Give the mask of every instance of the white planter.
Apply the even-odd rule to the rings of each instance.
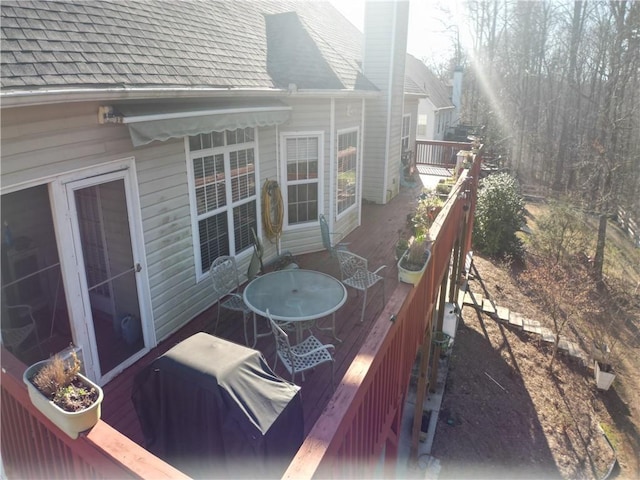
[[[402,267],[401,264],[404,258],[404,257],[408,255],[409,250],[407,250],[398,262],[398,277],[399,281],[410,284],[415,285],[419,282],[427,266],[431,256],[431,251],[427,249],[427,257],[421,270],[416,271],[414,270],[408,270]]]
[[[29,396],[33,405],[59,428],[71,438],[76,439],[79,433],[91,428],[99,421],[101,414],[101,405],[103,398],[103,391],[99,386],[81,374],[77,376],[89,386],[96,388],[98,392],[98,398],[94,404],[83,410],[75,412],[67,412],[56,405],[39,391],[30,380],[49,360],[45,360],[36,363],[26,369],[23,375],[23,380],[28,389]]]
[[[597,388],[601,390],[608,390],[615,378],[616,375],[612,368],[610,372],[603,371],[600,366],[600,362],[595,361],[595,376]]]

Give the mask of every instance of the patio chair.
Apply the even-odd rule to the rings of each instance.
[[[321,230],[323,245],[333,258],[336,256],[336,251],[341,250],[348,250],[348,243],[339,243],[334,245],[331,240],[331,236],[336,234],[329,231],[328,224],[323,214],[319,214],[319,219]]]
[[[1,332],[3,345],[14,354],[18,353],[21,347],[32,334],[35,334],[36,343],[42,355],[42,346],[41,346],[36,323],[31,306],[27,305],[14,305],[12,306],[6,305],[6,315],[3,315],[3,322],[9,320],[12,316],[11,311],[15,311],[15,317],[21,319],[26,318],[27,320],[22,326],[2,326]]]
[[[331,381],[332,391],[334,388],[334,359],[331,352],[336,348],[331,344],[323,344],[316,337],[311,334],[298,344],[291,346],[288,334],[272,319],[268,309],[267,314],[276,343],[276,355],[273,369],[275,371],[279,358],[291,376],[294,383],[296,373],[301,373],[303,382],[305,380],[304,376],[304,372],[324,363],[331,362]]]
[[[250,282],[252,280],[257,276],[265,273],[265,267],[263,260],[264,248],[254,229],[252,227],[251,230],[253,241],[253,253],[247,272],[247,277]],[[271,268],[274,270],[279,270],[295,268],[300,268],[290,252],[286,251],[278,255],[267,263],[267,268]]]
[[[217,332],[221,309],[225,309],[242,313],[244,326],[244,333],[246,345],[249,346],[247,330],[247,323],[249,315],[252,314],[253,318],[254,340],[252,346],[254,348],[258,337],[269,335],[267,334],[257,334],[257,325],[255,313],[250,310],[244,301],[243,297],[240,293],[240,288],[239,275],[235,258],[231,256],[220,256],[213,261],[210,270],[210,274],[212,281],[214,293],[218,299],[218,308],[214,334]]]
[[[351,252],[343,250],[338,250],[337,253],[343,283],[359,291],[364,291],[364,297],[360,322],[363,322],[368,289],[374,285],[379,281],[382,281],[382,289],[383,307],[385,304],[384,277],[377,274],[387,266],[383,265],[373,272],[368,270],[368,260]]]

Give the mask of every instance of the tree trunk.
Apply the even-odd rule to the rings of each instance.
[[[598,284],[602,284],[603,276],[604,253],[606,241],[606,235],[608,216],[606,212],[602,212],[599,217],[598,235],[594,260],[594,266],[593,264],[595,278]]]

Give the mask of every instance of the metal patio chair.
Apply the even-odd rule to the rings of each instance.
[[[331,381],[332,389],[334,389],[334,359],[331,351],[335,351],[335,347],[331,344],[323,344],[316,337],[311,334],[301,342],[292,346],[290,343],[288,334],[272,319],[268,309],[267,314],[276,343],[276,356],[274,364],[274,372],[279,358],[287,370],[291,374],[294,384],[296,373],[301,373],[303,382],[305,380],[304,376],[304,372],[324,363],[331,362]]]
[[[43,354],[42,349],[35,319],[33,315],[32,307],[28,305],[12,305],[14,306],[5,305],[7,317],[11,316],[11,311],[15,311],[17,317],[29,319],[23,325],[14,327],[12,326],[2,327],[1,332],[3,345],[14,354],[18,353],[21,347],[32,334],[34,334],[40,354]],[[8,320],[8,318],[2,320]]]
[[[247,277],[250,282],[252,280],[257,276],[265,273],[265,265],[263,261],[264,248],[254,229],[252,227],[251,230],[253,241],[253,252],[247,272]],[[300,268],[290,252],[287,251],[277,255],[271,260],[267,262],[266,267],[270,267],[274,270],[279,270],[295,268]]]
[[[342,279],[344,284],[364,293],[364,297],[360,322],[363,322],[368,289],[374,285],[379,281],[382,281],[382,289],[383,307],[385,304],[384,277],[377,274],[387,266],[383,265],[373,272],[368,270],[368,261],[364,258],[354,253],[344,250],[337,250],[337,254],[339,262]]]
[[[240,293],[240,286],[239,275],[235,258],[232,256],[220,256],[213,261],[210,270],[210,274],[212,281],[214,293],[218,299],[218,309],[214,334],[217,332],[220,316],[220,309],[225,309],[242,313],[244,326],[244,333],[246,345],[249,346],[247,330],[247,323],[249,315],[253,316],[254,340],[252,346],[254,348],[258,337],[269,335],[267,334],[257,334],[257,325],[255,313],[251,311],[244,301],[243,297]]]
[[[323,245],[333,258],[338,250],[348,250],[348,243],[341,243],[333,244],[331,240],[331,236],[336,234],[329,231],[328,224],[324,215],[320,213],[319,218]]]

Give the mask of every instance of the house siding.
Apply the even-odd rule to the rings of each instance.
[[[162,340],[199,312],[211,304],[205,285],[196,284],[191,235],[185,153],[183,140],[173,140],[161,143],[155,142],[144,148],[133,149],[127,127],[120,125],[99,125],[97,119],[98,103],[89,102],[66,105],[62,108],[50,106],[5,110],[2,117],[2,191],[16,189],[20,186],[48,182],[55,176],[129,157],[134,157],[137,176],[146,254],[146,263],[151,295],[152,314],[157,340]]]
[[[2,193],[53,180],[54,176],[133,156],[137,177],[152,314],[157,341],[163,340],[214,302],[208,278],[196,281],[185,145],[183,139],[173,139],[133,149],[126,125],[100,125],[97,120],[98,102],[69,104],[62,108],[54,106],[31,107],[4,110],[2,117]],[[278,178],[278,145],[280,132],[324,131],[323,205],[320,211],[329,212],[331,169],[328,164],[331,147],[331,100],[293,99],[289,102],[293,108],[290,120],[282,126],[258,129],[257,175],[258,213],[262,213],[261,190],[265,180]],[[323,249],[318,223],[307,228],[284,231],[281,248],[290,250],[295,254]],[[359,127],[362,136],[361,101],[336,101],[334,128]],[[358,208],[342,218],[335,229],[345,235],[358,225]],[[243,278],[251,255],[250,249],[238,257],[238,265]],[[264,240],[265,260],[276,254],[276,245]]]
[[[364,73],[382,92],[380,97],[367,103],[366,114],[365,162],[363,184],[363,198],[379,203],[386,203],[398,192],[401,148],[401,124],[403,104],[404,70],[408,16],[408,2],[367,2],[365,10],[365,42],[363,67]],[[389,118],[395,119],[389,123]]]
[[[358,127],[362,136],[363,129],[361,124],[362,108],[360,100],[336,100],[334,104],[334,130],[331,129],[331,99],[292,99],[286,102],[293,107],[291,118],[286,122],[278,127],[279,134],[285,133],[308,132],[323,132],[324,140],[323,146],[322,201],[319,211],[325,215],[332,225],[335,220],[335,203],[331,197],[334,193],[335,181],[331,176],[336,173],[329,162],[335,161],[335,153],[332,149],[336,150],[337,130],[345,128]],[[306,227],[284,228],[281,240],[281,249],[290,251],[294,254],[308,253],[323,249],[322,241],[319,224],[315,222]],[[339,240],[358,226],[359,214],[359,202],[357,207],[341,218],[332,228],[339,234],[333,236],[335,241]],[[275,245],[269,254],[275,254]],[[280,154],[278,162],[283,162]],[[266,241],[265,248],[270,244]],[[332,134],[334,138],[332,144]],[[278,179],[282,183],[282,178]]]

